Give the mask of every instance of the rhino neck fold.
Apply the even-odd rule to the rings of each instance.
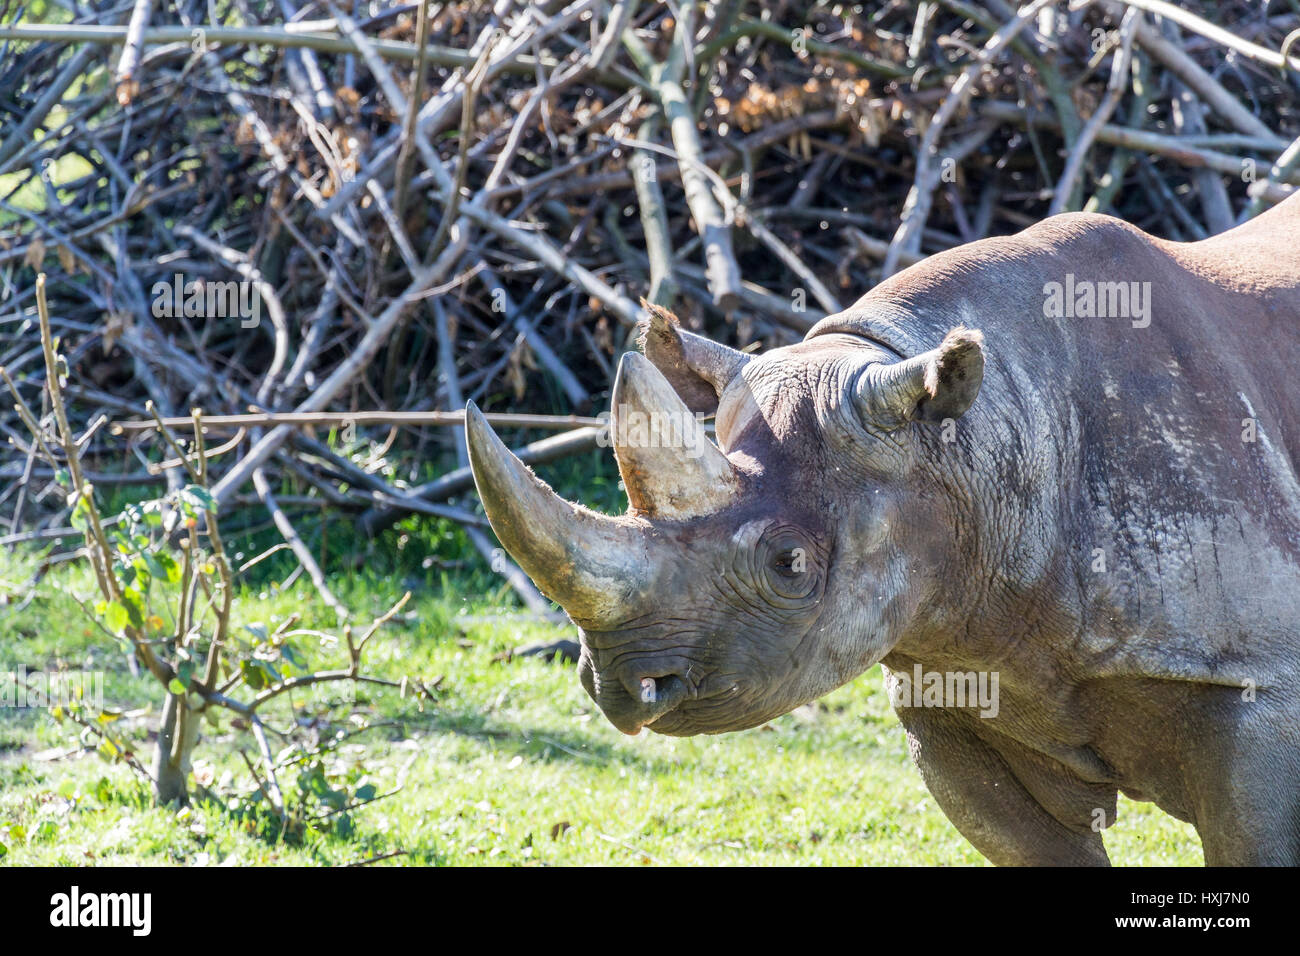
[[[805,341],[821,335],[839,333],[858,337],[881,349],[896,360],[907,359],[928,351],[956,321],[932,322],[924,320],[914,312],[884,302],[859,303],[843,312],[823,318],[805,335]],[[943,329],[935,336],[935,331],[942,323]]]

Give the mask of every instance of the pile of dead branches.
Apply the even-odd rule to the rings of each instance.
[[[533,462],[592,448],[618,356],[631,343],[642,297],[677,310],[685,323],[738,346],[786,344],[890,274],[935,252],[1077,208],[1115,214],[1168,239],[1192,240],[1222,231],[1276,202],[1300,182],[1300,4],[1257,2],[984,2],[637,2],[633,0],[411,4],[286,0],[48,1],[37,18],[22,0],[0,0],[0,360],[19,395],[38,408],[45,374],[35,320],[35,274],[44,272],[83,469],[94,485],[177,486],[183,473],[143,410],[150,401],[164,420],[186,421],[201,407],[217,502],[264,509],[314,578],[321,574],[294,528],[295,515],[326,506],[350,512],[368,535],[413,512],[454,518],[486,554],[492,548],[472,505],[456,414],[470,398],[520,428],[561,430],[525,448]],[[0,460],[0,542],[71,537],[63,498],[15,413],[0,415],[9,446]],[[521,594],[543,603],[517,574]]]

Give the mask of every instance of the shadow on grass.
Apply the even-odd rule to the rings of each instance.
[[[656,773],[671,771],[680,767],[675,762],[646,756],[585,734],[526,725],[497,722],[473,709],[440,708],[414,718],[394,718],[392,722],[400,727],[406,725],[426,733],[445,734],[477,740],[493,740],[498,748],[529,759],[570,760],[607,768],[634,767]],[[411,733],[403,733],[391,739],[410,739]]]

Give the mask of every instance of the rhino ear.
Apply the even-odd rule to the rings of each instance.
[[[707,415],[715,415],[722,392],[732,379],[752,357],[746,354],[682,329],[677,318],[668,310],[642,299],[641,303],[645,313],[638,327],[638,341],[645,355],[663,375],[692,412]]]
[[[855,401],[861,416],[878,427],[895,428],[910,421],[935,422],[961,417],[973,403],[981,386],[984,369],[983,334],[978,330],[957,327],[951,330],[936,349],[896,363],[875,363],[864,369],[855,386]]]

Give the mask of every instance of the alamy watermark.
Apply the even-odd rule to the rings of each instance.
[[[151,310],[154,318],[238,318],[241,328],[255,328],[260,324],[261,302],[255,283],[249,280],[214,280],[200,279],[187,281],[182,273],[176,273],[172,282],[159,281],[150,289],[153,299]]]
[[[1133,328],[1147,328],[1151,322],[1151,283],[1147,281],[1106,281],[1078,280],[1073,273],[1067,273],[1064,282],[1049,281],[1043,285],[1043,315],[1049,318],[1117,318],[1130,319]]]
[[[104,671],[28,671],[25,665],[19,665],[16,670],[0,669],[0,708],[41,708],[66,707],[76,704],[87,706],[98,712],[103,710],[104,696]]]
[[[58,928],[129,928],[135,937],[149,936],[151,932],[152,894],[147,892],[123,892],[119,893],[99,892],[82,892],[78,885],[72,885],[68,893],[56,893],[50,897],[50,926]]]
[[[694,459],[703,455],[708,439],[703,430],[703,423],[708,415],[686,411],[648,412],[622,405],[611,421],[609,412],[602,412],[599,417],[610,422],[609,428],[603,429],[596,440],[602,448],[612,445],[636,448],[682,448],[688,457]]]
[[[995,718],[999,711],[999,671],[976,671],[954,672],[924,671],[920,664],[916,664],[911,675],[898,671],[891,672],[895,679],[888,685],[891,703],[894,708],[918,707],[977,708],[981,718]]]

